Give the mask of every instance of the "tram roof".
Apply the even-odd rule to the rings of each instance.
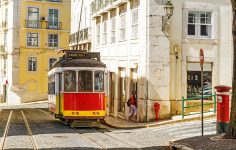
[[[61,59],[60,61],[55,64],[53,68],[60,67],[98,67],[105,68],[106,66],[105,64],[99,61],[92,59]]]

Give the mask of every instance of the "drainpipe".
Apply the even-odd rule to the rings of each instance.
[[[175,58],[176,58],[175,61],[175,94],[176,108],[176,116],[178,113],[178,107],[177,92],[177,69],[178,63],[177,65],[178,57],[178,46],[174,46]]]

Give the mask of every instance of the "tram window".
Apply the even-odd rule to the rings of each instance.
[[[64,74],[64,91],[67,92],[75,92],[76,90],[76,71],[65,71]]]
[[[81,91],[91,91],[93,90],[92,83],[92,71],[79,71],[78,76],[78,90]]]
[[[104,72],[102,71],[95,71],[94,74],[94,87],[95,91],[104,91]]]
[[[55,75],[51,76],[48,78],[48,94],[55,94]]]

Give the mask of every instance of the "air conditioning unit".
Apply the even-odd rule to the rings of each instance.
[[[41,17],[41,21],[48,21],[48,17]]]

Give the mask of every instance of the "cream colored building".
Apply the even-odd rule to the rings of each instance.
[[[205,94],[210,94],[213,90],[215,85],[231,85],[232,71],[232,48],[231,25],[232,17],[230,0],[170,0],[174,7],[173,15],[165,22],[166,11],[165,10],[167,0],[93,0],[91,4],[91,16],[85,17],[91,19],[91,25],[90,23],[92,37],[91,42],[91,51],[101,52],[101,60],[106,64],[108,69],[107,76],[107,114],[116,117],[127,119],[128,117],[129,109],[126,103],[133,90],[137,90],[138,106],[138,122],[154,120],[155,114],[153,105],[156,102],[160,103],[160,118],[168,118],[176,114],[181,114],[181,97],[189,97],[199,94],[199,73],[200,69],[199,60],[199,52],[200,48],[204,49],[205,58],[204,71]]]
[[[1,46],[0,90],[1,102],[9,104],[19,104],[25,102],[37,101],[42,100],[47,100],[47,73],[50,68],[59,58],[62,55],[57,53],[59,49],[68,49],[69,40],[70,24],[71,20],[70,19],[70,0],[1,0],[0,15],[0,32],[1,36],[0,40]]]

